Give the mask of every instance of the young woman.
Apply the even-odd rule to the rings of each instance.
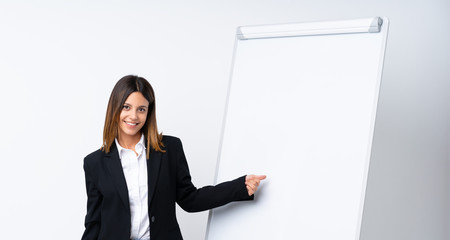
[[[85,219],[85,230],[81,240],[126,240],[131,239],[150,240],[181,240],[182,238],[175,211],[175,203],[179,204],[183,209],[189,212],[196,212],[206,210],[226,204],[233,201],[253,199],[253,195],[257,189],[260,182],[265,176],[248,175],[213,186],[197,188],[192,184],[187,162],[183,150],[181,142],[178,138],[170,136],[164,136],[158,132],[155,113],[155,99],[153,90],[148,81],[141,77],[129,75],[119,80],[112,91],[108,104],[103,135],[103,144],[101,148],[85,157],[84,166],[87,194],[87,213]]]

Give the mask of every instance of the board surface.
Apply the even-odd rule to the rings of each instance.
[[[211,211],[208,222],[207,240],[238,239],[278,239],[337,240],[359,239],[359,235],[376,111],[388,25],[387,20],[383,19],[380,32],[329,34],[236,40],[233,69],[231,78],[216,180],[217,184],[247,173],[267,174],[267,179],[263,181],[254,201],[232,203]]]

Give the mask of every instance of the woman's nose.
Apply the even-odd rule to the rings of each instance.
[[[131,119],[136,120],[137,118],[137,112],[135,111],[131,111],[130,116]]]

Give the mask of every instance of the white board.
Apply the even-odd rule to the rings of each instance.
[[[386,17],[338,21],[242,27],[238,29],[220,152],[216,178],[216,182],[226,181],[246,173],[266,174],[268,178],[261,184],[254,201],[232,203],[210,211],[206,240],[250,239],[275,239],[340,240],[359,239],[360,230],[377,104],[388,26]]]

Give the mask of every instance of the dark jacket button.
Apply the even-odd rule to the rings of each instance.
[[[151,222],[154,223],[155,221],[155,217],[153,215],[151,218]]]

